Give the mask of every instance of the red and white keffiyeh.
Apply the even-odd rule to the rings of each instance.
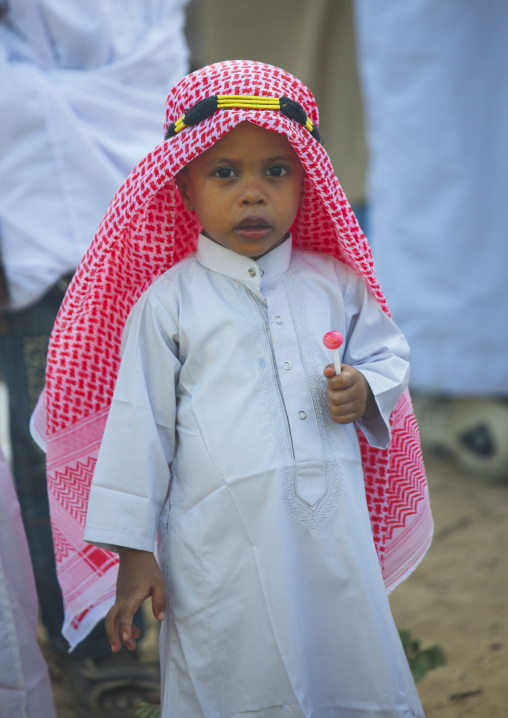
[[[305,126],[274,109],[220,108],[211,116],[162,142],[133,170],[113,200],[69,288],[56,321],[49,345],[46,386],[31,423],[34,434],[46,447],[49,496],[58,573],[65,604],[64,635],[74,647],[108,610],[115,594],[117,556],[82,541],[90,485],[119,366],[121,336],[128,315],[135,302],[155,278],[195,249],[200,228],[196,216],[184,209],[174,179],[177,172],[243,120],[286,135],[299,156],[306,172],[304,200],[292,229],[294,246],[332,254],[362,276],[385,312],[389,312],[376,278],[370,248],[335,175],[326,151]],[[387,450],[372,449],[360,433],[366,489],[372,528],[387,590],[393,589],[417,566],[431,542],[432,522],[417,427],[407,390],[391,415],[392,442]],[[269,65],[247,61],[231,61],[210,65],[184,78],[172,89],[167,102],[166,130],[199,101],[214,95],[288,97],[302,105],[312,123],[319,124],[316,103],[309,90],[289,73]]]

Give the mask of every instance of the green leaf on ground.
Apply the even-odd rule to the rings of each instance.
[[[156,705],[144,703],[139,706],[136,711],[135,714],[137,718],[161,718],[161,705]]]
[[[445,664],[446,660],[444,652],[438,644],[425,649],[421,649],[421,641],[412,638],[411,634],[408,630],[402,629],[399,634],[414,680],[419,681],[425,676],[427,672]]]

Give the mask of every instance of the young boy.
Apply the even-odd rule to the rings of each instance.
[[[50,362],[70,377],[72,361],[84,361],[69,345],[68,330],[88,336],[86,363],[94,368],[85,408],[66,427],[60,407],[53,414],[53,436],[90,435],[108,413],[89,501],[85,540],[121,554],[115,603],[106,617],[112,649],[134,648],[140,632],[131,624],[135,610],[151,594],[154,614],[161,622],[163,716],[367,717],[422,716],[422,711],[389,608],[380,562],[385,560],[385,583],[392,586],[406,576],[429,544],[431,524],[424,479],[414,443],[410,406],[403,396],[408,374],[407,343],[387,314],[372,269],[369,251],[320,145],[315,104],[307,88],[285,72],[259,63],[238,61],[207,67],[178,83],[169,99],[168,141],[132,174],[110,209],[55,330]],[[344,334],[342,372],[337,376],[321,337],[332,328]],[[384,449],[390,441],[390,417],[402,486],[411,484],[412,503],[383,469],[395,463]],[[146,287],[124,326],[121,367],[104,358],[104,343],[119,335],[131,306]],[[357,428],[376,449],[362,449],[370,482],[370,520]],[[48,405],[64,385],[50,382],[48,377]],[[75,398],[79,393],[73,378],[66,383]],[[399,523],[386,519],[395,504]],[[158,562],[153,554],[158,525]],[[97,366],[104,372],[94,386]]]

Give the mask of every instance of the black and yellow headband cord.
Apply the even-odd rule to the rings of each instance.
[[[307,115],[302,105],[287,97],[274,98],[257,96],[239,95],[214,95],[199,101],[174,123],[169,125],[164,139],[169,139],[186,127],[198,124],[212,115],[219,109],[233,108],[263,110],[273,110],[278,111],[304,126],[317,141],[323,144],[317,127]]]

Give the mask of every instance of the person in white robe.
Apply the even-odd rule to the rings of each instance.
[[[37,640],[38,618],[38,604],[33,573],[28,546],[15,489],[5,457],[0,446],[0,660],[0,713],[3,718],[57,718],[48,669]]]
[[[368,175],[369,234],[378,274],[393,314],[412,347],[411,387],[424,444],[480,477],[508,477],[508,334],[504,329],[508,312],[506,281],[508,220],[505,206],[508,193],[508,42],[508,4],[502,0],[447,1],[423,0],[405,4],[394,0],[355,0],[358,58],[365,103],[370,157]]]

